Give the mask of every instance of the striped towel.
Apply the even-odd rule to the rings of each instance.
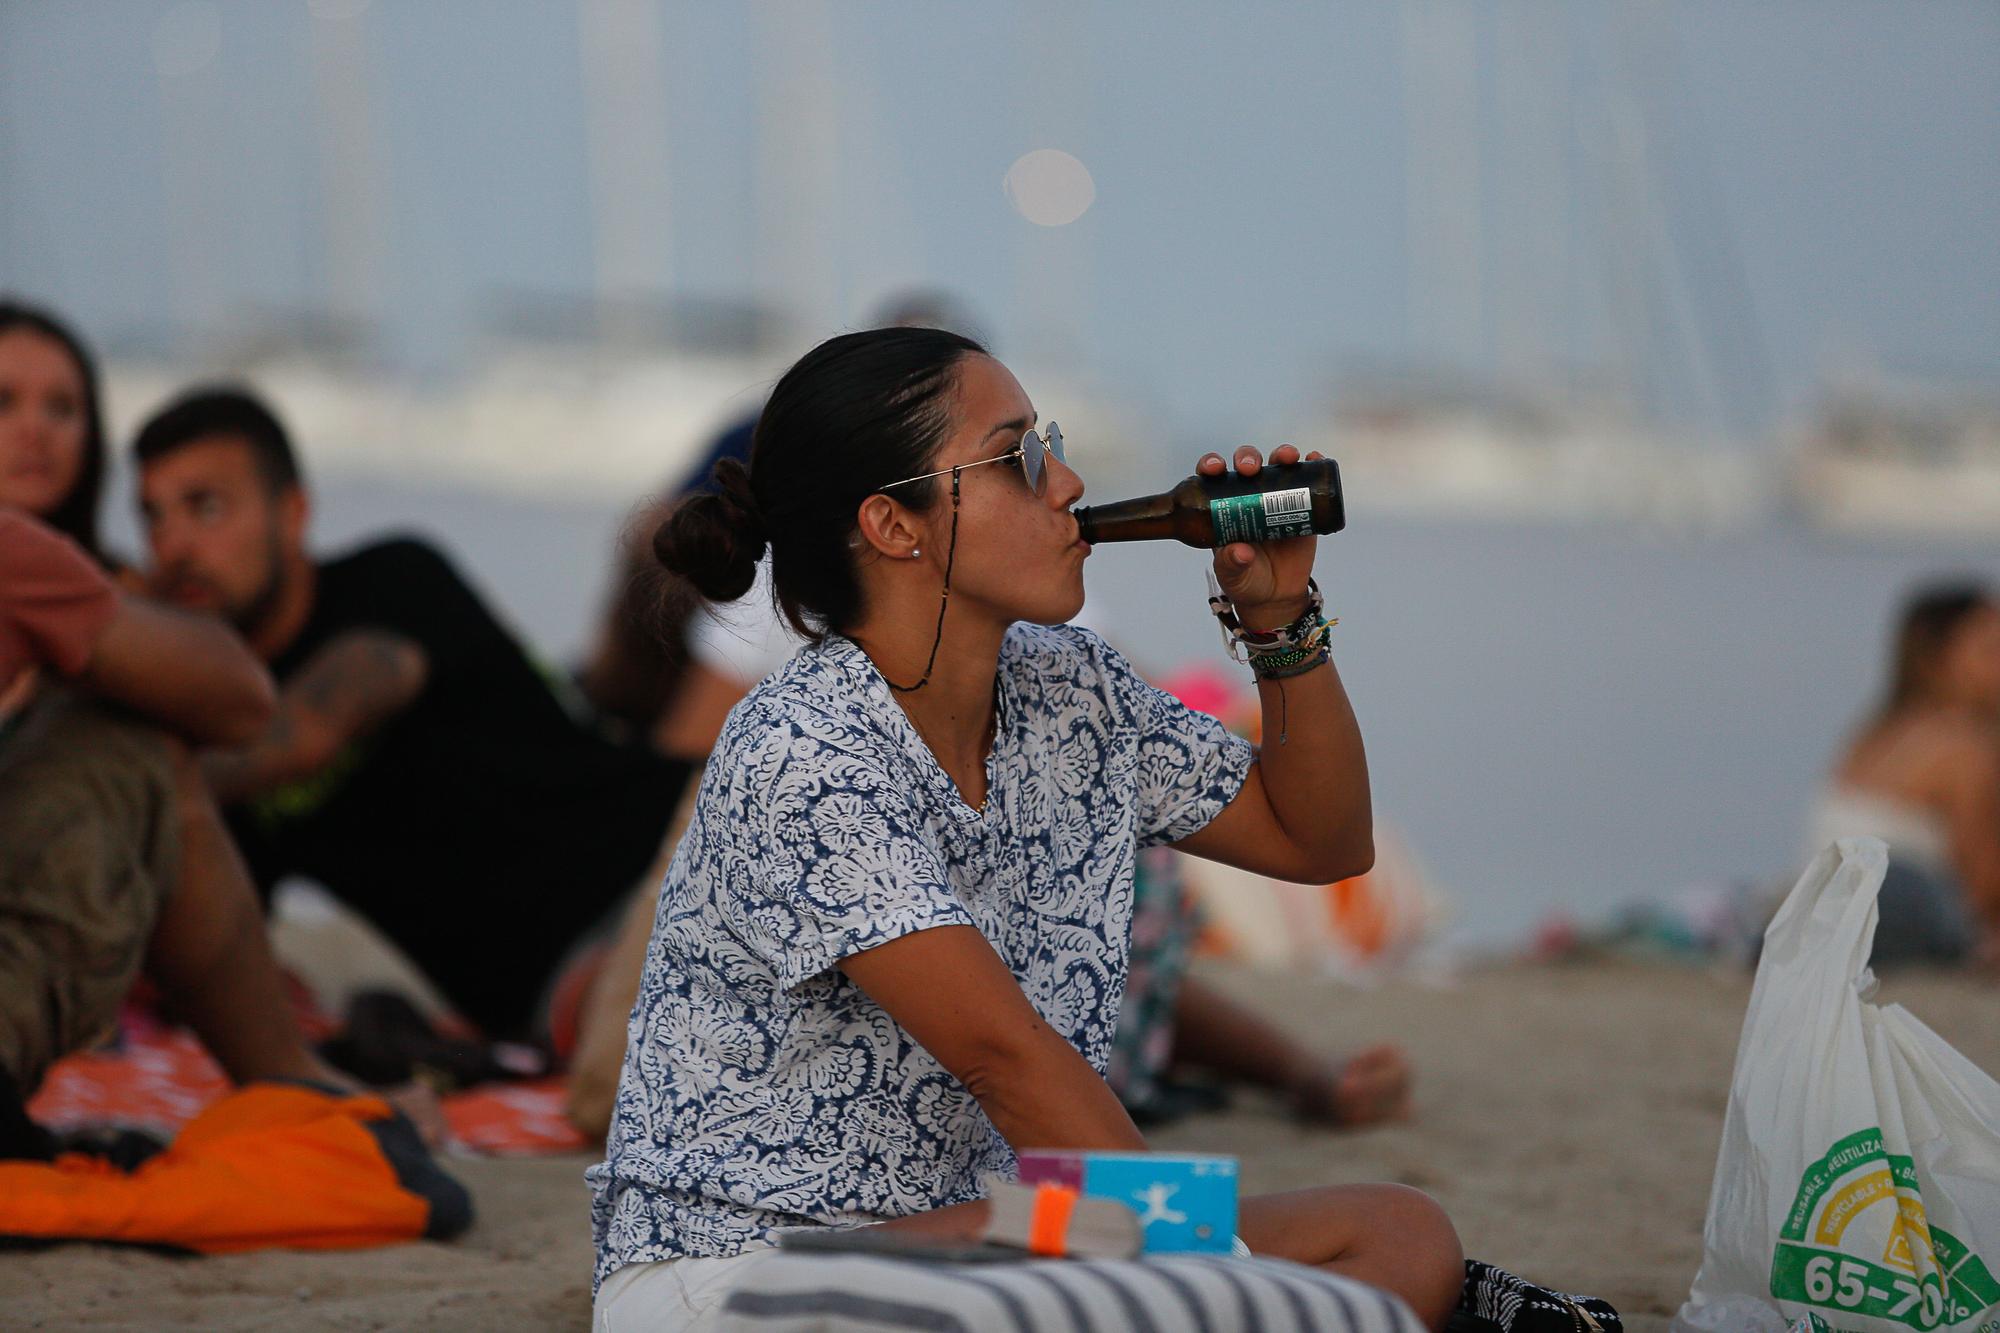
[[[754,1283],[727,1296],[712,1327],[749,1333],[905,1329],[977,1332],[1011,1330],[1015,1333],[1152,1333],[1156,1330],[1283,1333],[1424,1333],[1410,1308],[1380,1289],[1287,1261],[1195,1255],[1166,1255],[1127,1261],[1026,1261],[1018,1263],[948,1263],[847,1254],[778,1253],[759,1264]]]

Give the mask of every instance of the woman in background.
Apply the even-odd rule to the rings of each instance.
[[[0,298],[0,504],[21,509],[62,534],[102,562],[97,519],[105,465],[105,443],[94,363],[78,338],[48,312]]]
[[[95,529],[105,450],[93,368],[79,341],[50,314],[0,299],[0,937],[11,945],[0,953],[0,1157],[47,1157],[55,1143],[26,1117],[25,1104],[53,1062],[103,1037],[142,966],[233,1079],[322,1079],[329,1073],[304,1046],[264,937],[261,915],[192,755],[199,745],[240,743],[258,733],[272,709],[272,683],[262,667],[225,624],[160,605],[118,587],[103,567]]]
[[[1906,599],[1895,639],[1889,688],[1882,703],[1848,742],[1813,813],[1812,846],[1815,850],[1840,837],[1867,835],[1882,838],[1889,848],[1889,870],[1882,889],[1873,962],[1958,962],[1992,954],[1996,927],[2000,927],[2000,601],[1981,583],[1927,584]]]
[[[158,987],[165,1010],[193,1030],[233,1082],[286,1078],[340,1090],[353,1086],[306,1047],[267,939],[262,911],[199,767],[197,752],[205,746],[243,744],[262,732],[275,696],[269,674],[226,623],[169,607],[120,585],[97,537],[106,448],[95,367],[82,341],[50,312],[0,296],[0,937],[16,947],[0,951],[0,1157],[48,1157],[56,1142],[28,1119],[24,1106],[53,1062],[104,1037],[142,969]],[[443,1123],[429,1090],[416,1085],[382,1092],[435,1142]]]

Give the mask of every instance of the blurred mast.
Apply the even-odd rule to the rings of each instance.
[[[763,4],[750,9],[752,61],[758,110],[755,191],[755,288],[813,341],[835,330],[843,320],[836,273],[845,226],[840,186],[843,172],[841,110],[835,68],[844,74],[825,0],[795,0],[781,5]]]
[[[327,307],[339,323],[348,323],[375,333],[383,327],[386,259],[382,178],[379,169],[371,91],[373,64],[369,54],[366,16],[372,0],[309,0],[312,75],[321,158],[327,255]]]
[[[204,0],[189,0],[166,9],[153,29],[152,53],[159,89],[165,253],[173,311],[169,325],[183,332],[212,333],[219,327],[225,306],[223,265],[219,261],[218,218],[227,182],[217,149],[221,115],[217,72],[221,43],[221,18],[217,6]]]
[[[1491,362],[1486,316],[1483,266],[1482,149],[1480,133],[1477,17],[1465,0],[1406,0],[1401,9],[1407,145],[1407,235],[1413,340],[1440,360],[1464,370],[1489,371]]]
[[[648,319],[647,305],[666,298],[672,290],[671,159],[664,59],[666,40],[662,11],[649,0],[578,0],[579,49],[588,144],[596,319],[600,335],[619,341],[637,333]]]
[[[1675,276],[1691,370],[1701,380],[1718,434],[1753,429],[1773,406],[1769,358],[1741,254],[1740,241],[1717,184],[1696,100],[1681,58],[1672,9],[1664,0],[1634,0],[1620,11],[1629,78],[1655,109],[1655,130],[1661,145],[1650,180],[1663,197],[1654,212],[1658,243]]]
[[[1566,359],[1555,350],[1569,321],[1569,229],[1573,225],[1568,162],[1569,132],[1564,110],[1573,93],[1567,11],[1556,4],[1534,4],[1495,11],[1494,72],[1497,175],[1494,204],[1500,235],[1511,238],[1508,261],[1494,264],[1494,319],[1499,373],[1517,383],[1550,383],[1569,389]]]
[[[1048,228],[1017,217],[1014,282],[1015,320],[1027,342],[1017,355],[1037,366],[1067,366],[1072,372],[1097,364],[1085,347],[1086,319],[1093,297],[1094,271],[1085,228],[1091,225],[1088,211],[1078,221]],[[1021,49],[1036,52],[1035,96],[1012,99],[1021,116],[1020,127],[1025,137],[1013,157],[1041,148],[1056,148],[1074,155],[1090,169],[1091,146],[1083,103],[1089,89],[1088,9],[1054,0],[1042,0],[1022,8],[1025,31]],[[998,179],[993,193],[998,207],[1005,208]]]

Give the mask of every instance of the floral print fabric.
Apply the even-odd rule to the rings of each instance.
[[[1199,831],[1237,795],[1254,755],[1249,744],[1143,681],[1092,632],[1018,624],[1005,637],[996,684],[998,715],[984,808],[967,807],[861,648],[838,635],[803,650],[739,704],[723,730],[661,892],[604,1161],[590,1170],[598,1281],[628,1262],[736,1254],[769,1241],[776,1228],[890,1218],[979,1197],[986,1173],[1013,1171],[1014,1155],[964,1087],[834,966],[840,960],[917,930],[971,924],[994,946],[1042,1017],[1103,1071],[1125,981],[1136,852]]]

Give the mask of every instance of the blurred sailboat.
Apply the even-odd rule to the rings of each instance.
[[[1877,376],[1842,383],[1826,393],[1792,441],[1788,481],[1806,519],[1831,531],[1864,534],[1947,534],[2000,539],[2000,388],[1952,387]]]
[[[1770,512],[1773,486],[1740,437],[1764,384],[1747,297],[1725,276],[1735,254],[1729,229],[1710,200],[1699,135],[1677,128],[1669,111],[1679,103],[1672,32],[1640,7],[1580,16],[1559,7],[1485,11],[1421,0],[1402,4],[1412,331],[1422,350],[1407,368],[1344,374],[1311,441],[1340,459],[1357,508],[1459,517],[1550,518],[1702,531],[1743,526]],[[1725,280],[1696,283],[1697,269],[1724,269]]]

